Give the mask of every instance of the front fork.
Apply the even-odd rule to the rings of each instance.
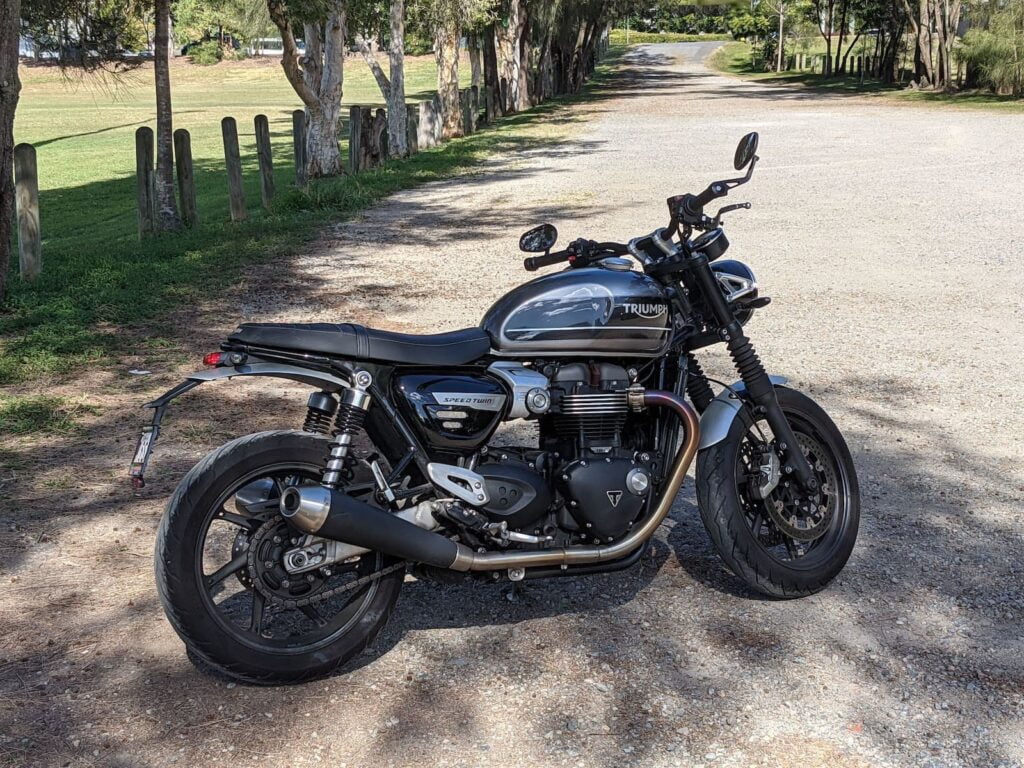
[[[802,451],[790,424],[778,402],[773,384],[739,323],[732,312],[720,290],[706,254],[698,253],[690,257],[691,271],[719,324],[721,337],[726,345],[755,408],[755,412],[763,413],[775,436],[777,444],[784,460],[784,472],[792,475],[805,490],[813,492],[818,490],[819,482],[810,464]]]

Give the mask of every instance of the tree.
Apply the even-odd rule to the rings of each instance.
[[[404,81],[405,7],[404,0],[392,0],[387,7],[388,21],[388,41],[387,45],[390,77],[384,73],[373,49],[381,35],[382,19],[385,9],[375,0],[354,3],[350,1],[348,18],[350,28],[357,30],[355,44],[369,67],[387,104],[388,150],[392,156],[404,156],[408,154],[407,116]]]
[[[409,151],[408,143],[407,112],[405,101],[404,70],[405,8],[404,0],[391,0],[389,17],[390,23],[389,57],[391,85],[387,100],[387,106],[389,141],[389,151],[393,156],[406,156]]]
[[[268,12],[282,39],[283,51],[281,63],[288,81],[305,106],[306,142],[306,175],[310,178],[338,175],[344,171],[338,142],[341,107],[346,26],[346,12],[343,0],[325,0],[323,7],[295,7],[296,21],[303,24],[306,54],[300,58],[293,27],[292,10],[284,0],[267,0]]]
[[[5,0],[0,9],[0,300],[6,295],[6,282],[12,258],[11,246],[14,211],[13,158],[14,141],[13,128],[15,113],[19,99],[21,85],[18,73],[18,58],[20,34],[20,0]]]
[[[154,61],[157,128],[156,132],[155,225],[159,230],[178,230],[182,226],[177,207],[174,178],[173,123],[169,67],[170,25],[170,0],[155,0],[155,14]]]

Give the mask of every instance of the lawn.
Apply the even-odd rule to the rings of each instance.
[[[744,42],[732,42],[722,47],[711,57],[710,62],[716,69],[731,74],[772,84],[802,86],[824,93],[869,95],[875,94],[908,102],[999,109],[1024,112],[1024,100],[999,96],[984,91],[975,91],[946,94],[910,90],[900,84],[888,84],[869,78],[862,80],[856,76],[825,77],[808,71],[765,72],[752,66],[751,46]],[[811,52],[823,54],[824,48]]]
[[[163,326],[170,309],[216,295],[255,260],[302,247],[328,221],[352,213],[401,188],[448,175],[475,164],[493,151],[508,151],[537,138],[534,124],[551,106],[506,119],[500,126],[359,176],[313,185],[308,196],[292,188],[291,111],[300,105],[275,61],[255,60],[198,67],[178,59],[172,69],[176,126],[191,131],[202,225],[193,231],[138,241],[136,226],[133,132],[141,125],[153,125],[152,68],[148,65],[117,80],[68,80],[49,66],[22,68],[24,86],[16,120],[16,140],[37,146],[44,261],[43,275],[29,286],[11,272],[9,301],[0,313],[0,385],[32,381],[34,386],[76,373],[80,366],[100,362],[132,344],[167,345]],[[230,224],[219,120],[230,114],[238,120],[250,221]],[[261,212],[252,118],[262,112],[270,118],[279,201],[270,213]],[[380,104],[380,94],[363,60],[352,57],[346,61],[345,104]],[[411,102],[430,96],[436,77],[432,56],[407,60],[406,87]],[[468,80],[469,65],[460,68]]]

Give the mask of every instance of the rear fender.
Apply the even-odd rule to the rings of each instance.
[[[712,446],[724,440],[727,435],[732,423],[741,412],[746,392],[746,387],[742,381],[737,381],[717,395],[705,410],[700,419],[700,440],[698,450]],[[780,386],[786,383],[787,379],[781,376],[768,376],[773,386]]]
[[[348,380],[326,373],[291,365],[267,362],[254,363],[220,367],[199,371],[189,375],[184,381],[142,407],[154,410],[152,421],[143,428],[130,469],[130,475],[134,487],[141,488],[145,485],[144,474],[155,443],[160,433],[160,425],[167,407],[175,399],[206,382],[245,376],[276,377],[295,381],[332,393],[348,387]]]

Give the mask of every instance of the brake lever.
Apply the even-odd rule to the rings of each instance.
[[[716,215],[712,220],[713,228],[719,226],[721,222],[721,218],[723,214],[734,210],[743,209],[750,209],[752,205],[748,202],[733,204],[722,207],[716,214]]]

